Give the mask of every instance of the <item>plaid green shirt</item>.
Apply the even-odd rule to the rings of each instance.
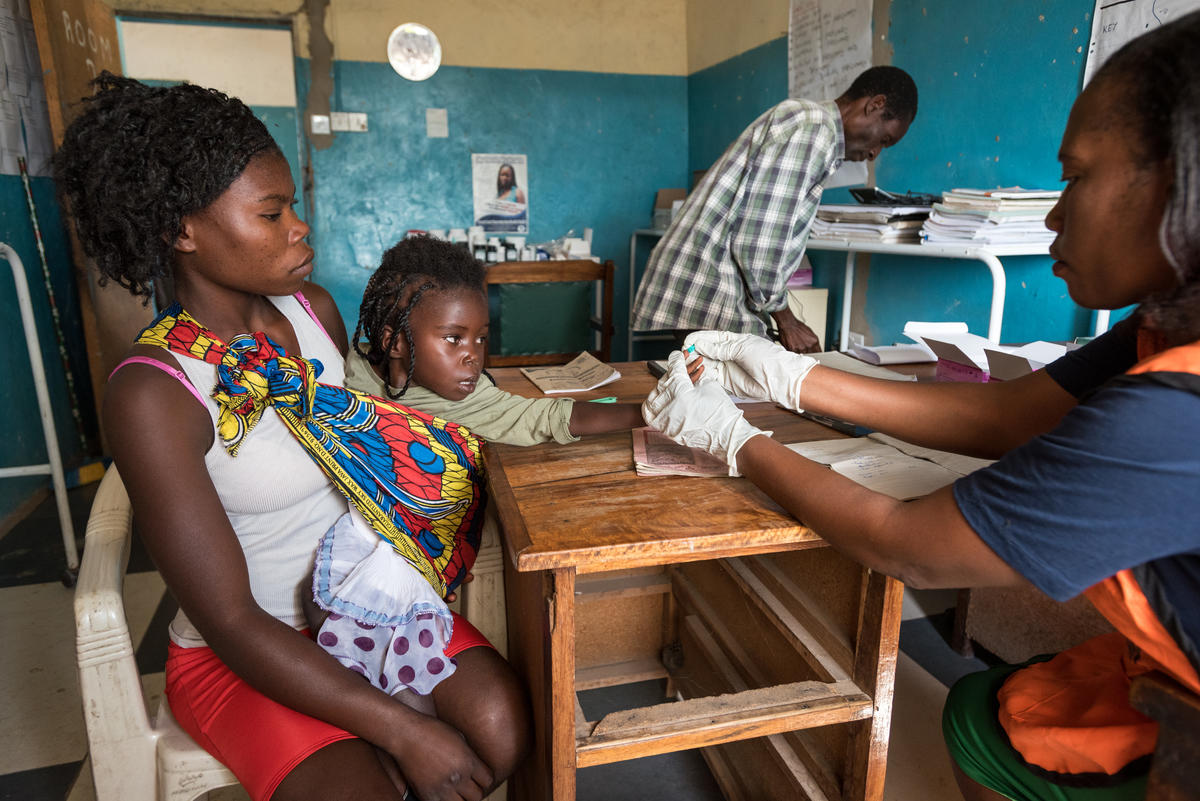
[[[810,228],[822,195],[822,183],[844,159],[844,135],[841,118],[835,103],[787,100],[766,111],[737,138],[693,191],[651,255],[637,293],[632,322],[632,330],[713,329],[766,335],[765,313],[786,307],[786,281],[800,266]]]

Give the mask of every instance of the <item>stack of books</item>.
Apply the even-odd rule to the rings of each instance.
[[[1057,190],[1028,190],[1017,186],[997,189],[954,189],[944,194],[942,202],[933,204],[932,212],[921,229],[922,240],[934,244],[980,244],[985,245],[1050,243],[1056,235],[1045,227],[1045,217],[1056,203],[1061,193]]]
[[[903,206],[844,204],[824,204],[819,206],[810,234],[818,238],[832,238],[862,242],[916,242],[920,240],[922,223],[929,217],[931,209],[927,206]]]

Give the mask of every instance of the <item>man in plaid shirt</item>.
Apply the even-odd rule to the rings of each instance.
[[[899,68],[881,65],[862,72],[843,95],[828,103],[789,99],[766,111],[740,135],[694,189],[652,253],[638,291],[632,321],[633,330],[674,330],[680,343],[690,330],[711,329],[767,335],[766,314],[775,320],[781,343],[792,352],[818,351],[818,337],[787,308],[786,282],[800,265],[822,192],[822,183],[844,160],[869,161],[904,136],[917,111],[917,88],[909,75]]]

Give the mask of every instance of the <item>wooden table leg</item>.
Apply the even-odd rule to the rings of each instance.
[[[574,671],[574,596],[575,570],[518,573],[507,558],[505,564],[505,585],[508,621],[509,659],[529,689],[534,730],[534,748],[509,781],[509,797],[515,801],[575,801]]]
[[[553,571],[551,575],[551,594],[548,608],[550,623],[550,708],[549,712],[552,764],[551,781],[553,794],[552,801],[575,801],[576,791],[575,676],[576,672],[575,655],[576,634],[575,619],[575,569],[568,568]]]
[[[856,642],[853,678],[856,684],[874,699],[873,716],[868,720],[852,724],[855,728],[850,740],[843,798],[847,801],[881,801],[884,787],[903,596],[903,583],[882,574],[864,569],[864,578]]]

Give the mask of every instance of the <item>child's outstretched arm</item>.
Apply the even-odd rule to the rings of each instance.
[[[569,423],[571,435],[578,436],[615,431],[644,426],[645,424],[640,405],[630,404],[609,404],[577,401],[573,407]],[[695,384],[704,373],[704,363],[701,357],[692,355],[687,366],[689,376]],[[694,347],[688,352],[694,354]]]
[[[569,428],[572,435],[578,436],[630,429],[645,425],[640,404],[621,403],[617,404],[595,403],[584,401],[576,401],[573,406],[569,421]]]

